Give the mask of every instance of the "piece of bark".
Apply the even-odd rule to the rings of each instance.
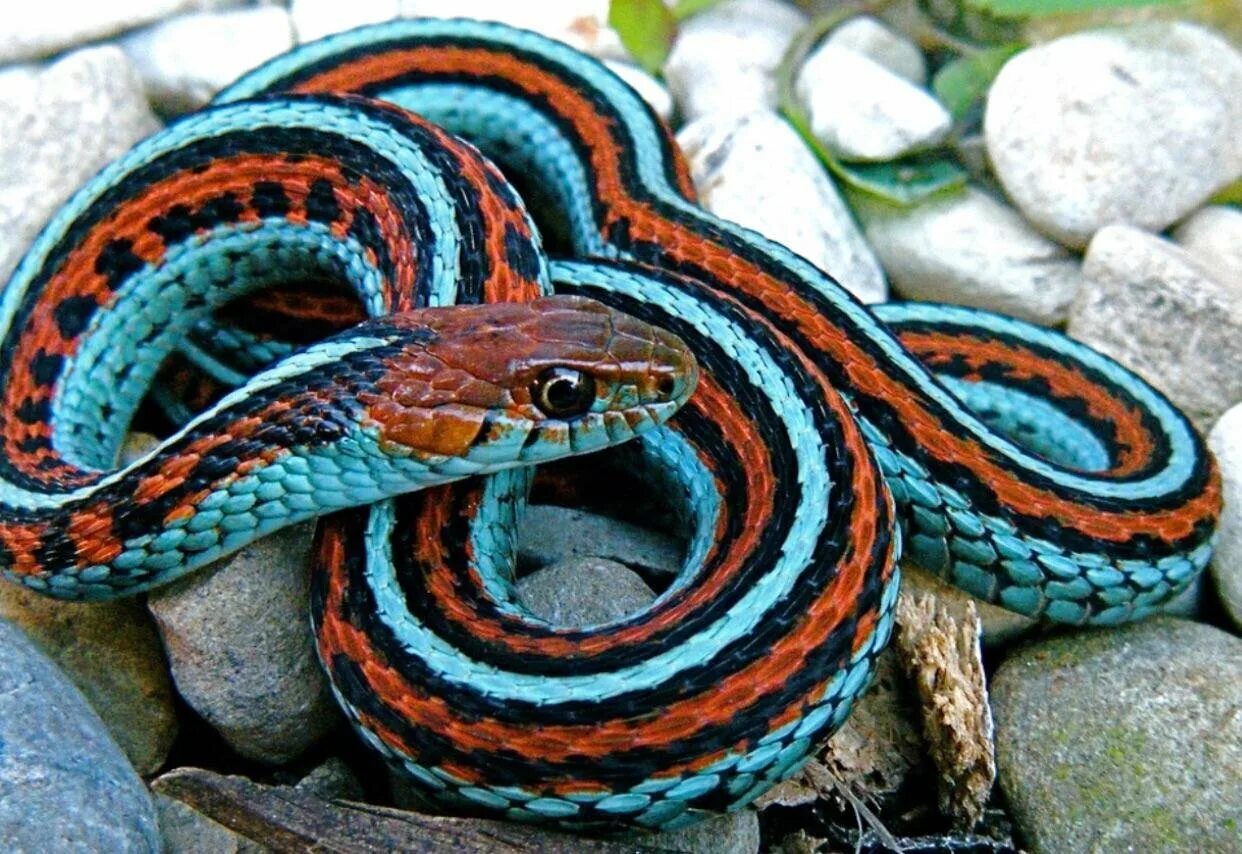
[[[156,792],[181,801],[221,825],[276,852],[338,852],[344,854],[399,851],[422,852],[548,852],[552,854],[646,852],[662,851],[661,847],[574,836],[525,826],[481,819],[441,817],[352,802],[326,801],[293,787],[265,785],[196,768],[181,768],[162,776],[151,786]]]
[[[980,621],[972,603],[956,616],[929,595],[901,596],[897,607],[895,643],[905,667],[920,697],[925,739],[938,773],[939,809],[960,828],[972,828],[982,814],[996,775],[992,719],[987,694],[980,645]]]

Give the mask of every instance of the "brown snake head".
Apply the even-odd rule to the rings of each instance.
[[[677,336],[592,300],[562,296],[521,303],[504,303],[423,310],[387,317],[374,323],[389,329],[402,328],[411,343],[387,361],[388,367],[373,389],[358,396],[385,446],[405,447],[418,456],[459,457],[486,464],[535,462],[612,445],[664,422],[689,398],[698,377],[694,356]]]

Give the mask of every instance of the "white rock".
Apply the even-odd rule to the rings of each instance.
[[[1084,282],[1070,313],[1068,333],[1100,350],[1144,376],[1184,410],[1200,429],[1207,429],[1223,411],[1242,398],[1242,284],[1227,285],[1207,276],[1186,252],[1170,242],[1134,228],[1120,225],[1102,228],[1091,241],[1083,265]]]
[[[0,284],[5,281],[38,231],[63,202],[105,164],[119,156],[140,139],[158,129],[159,123],[152,113],[136,71],[120,50],[110,46],[80,50],[37,72],[25,69],[0,75]]]
[[[292,0],[289,12],[296,40],[299,44],[315,40],[334,33],[399,17],[401,9],[401,0],[351,0],[344,2],[337,0]]]
[[[121,44],[137,66],[153,103],[169,113],[185,112],[203,106],[221,89],[255,66],[293,47],[293,34],[289,14],[280,7],[260,7],[213,13],[197,13],[172,19],[127,36]]]
[[[927,78],[926,60],[917,45],[873,17],[862,15],[850,19],[834,29],[824,43],[851,50],[870,59],[917,86],[924,86]]]
[[[1173,233],[1174,240],[1180,245],[1203,267],[1222,283],[1242,288],[1242,212],[1235,207],[1223,206],[1205,206],[1176,227]]]
[[[701,119],[684,127],[676,139],[689,160],[691,174],[704,207],[715,214],[758,231],[793,250],[838,279],[841,284],[867,303],[886,299],[886,285],[881,268],[826,171],[786,121],[770,111],[756,111],[743,116],[727,115]]]
[[[519,2],[515,0],[400,0],[402,17],[466,18],[495,21],[530,30],[557,39],[593,56],[625,60],[629,58],[617,34],[608,24],[609,0],[539,0],[535,2]]]
[[[727,0],[683,22],[664,68],[664,77],[686,122],[717,113],[739,114],[776,105],[775,71],[792,40],[806,24],[806,17],[791,5],[771,0]]]
[[[1223,510],[1218,529],[1215,550],[1210,571],[1216,583],[1220,598],[1236,627],[1242,628],[1242,403],[1238,403],[1228,410],[1212,429],[1208,437],[1208,443],[1220,466],[1223,483]]]
[[[960,194],[905,209],[869,204],[858,209],[867,236],[894,288],[907,298],[962,304],[1007,313],[1042,324],[1063,323],[1082,278],[1077,257],[1033,229],[1017,212],[987,193],[973,187]]]
[[[604,64],[634,89],[664,121],[670,121],[673,111],[672,97],[661,83],[642,69],[630,63],[614,60],[605,60]]]
[[[934,145],[945,137],[951,126],[951,118],[943,106],[927,92],[861,54],[827,42],[813,50],[797,75],[796,96],[807,111],[813,133],[829,150],[846,160],[885,161]]]
[[[0,63],[40,57],[89,41],[110,36],[194,7],[196,0],[50,0],[7,4],[3,14],[4,23],[0,30]]]
[[[1190,24],[1150,24],[1074,34],[1022,52],[1005,64],[989,92],[984,129],[994,170],[1010,196],[1037,227],[1069,246],[1083,247],[1098,229],[1111,223],[1127,223],[1158,232],[1191,211],[1216,190],[1242,173],[1242,55],[1217,35]]]

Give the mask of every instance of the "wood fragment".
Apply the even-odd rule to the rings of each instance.
[[[956,616],[929,595],[903,595],[898,600],[895,645],[920,698],[924,733],[937,772],[939,807],[957,828],[972,828],[981,816],[996,776],[992,719],[988,700],[980,646],[980,621],[972,603]]]

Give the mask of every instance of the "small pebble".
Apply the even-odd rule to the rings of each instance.
[[[966,191],[906,208],[878,205],[862,205],[857,208],[868,238],[896,290],[905,298],[953,303],[1002,312],[1045,325],[1062,324],[1082,280],[1079,260],[1062,247],[1036,231],[1015,210],[983,191],[969,186]]]
[[[679,132],[676,139],[688,159],[701,204],[712,213],[752,229],[788,247],[837,279],[844,287],[865,302],[880,302],[887,298],[887,287],[881,267],[828,173],[785,120],[769,110],[741,115],[723,115],[690,123]]]
[[[1242,55],[1218,35],[1192,24],[1157,23],[1077,33],[1022,51],[1003,67],[989,92],[984,130],[995,173],[1019,208],[1040,229],[1068,246],[1083,247],[1103,226],[1122,222],[1158,232],[1189,213],[1214,191],[1240,176],[1242,167]]]
[[[114,45],[79,50],[38,71],[24,69],[0,75],[0,283],[5,281],[48,218],[76,191],[103,166],[122,154],[140,139],[159,129],[159,122],[150,110],[142,83],[127,57]]]
[[[1220,466],[1223,484],[1223,509],[1217,532],[1217,540],[1210,570],[1223,605],[1236,627],[1242,631],[1242,402],[1229,409],[1213,427],[1208,437],[1208,443]]]
[[[775,71],[791,42],[807,23],[806,17],[791,5],[773,0],[726,0],[682,22],[663,70],[664,77],[685,121],[775,108],[777,101]]]
[[[1148,380],[1172,399],[1202,431],[1208,429],[1227,408],[1242,397],[1242,284],[1224,285],[1205,273],[1184,250],[1157,236],[1120,224],[1101,229],[1090,244],[1083,265],[1084,283],[1068,317],[1068,334],[1113,357]]]
[[[6,851],[128,851],[159,852],[160,842],[154,807],[146,788],[85,698],[61,671],[13,624],[0,618],[0,835]]]
[[[926,61],[922,52],[916,44],[875,18],[864,14],[850,19],[832,30],[824,43],[847,49],[868,58],[917,86],[924,86],[927,76]]]
[[[247,71],[294,47],[293,30],[288,12],[279,7],[266,6],[213,13],[192,14],[171,19],[126,37],[120,42],[137,67],[153,103],[166,114],[177,114],[203,107],[219,91]]]
[[[283,763],[298,756],[342,720],[314,652],[314,639],[309,624],[309,551],[312,525],[304,523],[270,534],[213,566],[152,592],[148,604],[159,626],[179,693],[241,755],[264,762]]]
[[[937,144],[947,135],[952,123],[947,110],[927,92],[868,57],[830,41],[822,44],[809,54],[797,77],[796,94],[807,112],[813,135],[840,159],[863,161],[887,161]]]
[[[79,688],[106,725],[139,774],[150,774],[162,767],[179,729],[171,684],[159,636],[146,609],[134,598],[99,603],[79,603],[54,600],[15,584],[0,583],[0,616],[21,627]]]
[[[1209,626],[1162,617],[1106,631],[1077,632],[1024,646],[1003,662],[992,681],[999,779],[1021,834],[1032,851],[1236,851],[1242,802],[1242,640]]]
[[[1201,266],[1223,285],[1237,290],[1242,289],[1242,210],[1232,206],[1217,205],[1204,207],[1179,224],[1172,233],[1173,239]]]
[[[625,566],[610,560],[594,557],[571,559],[534,572],[517,582],[518,598],[533,615],[553,625],[561,627],[585,627],[616,621],[640,610],[655,600],[655,595],[640,576]]]

